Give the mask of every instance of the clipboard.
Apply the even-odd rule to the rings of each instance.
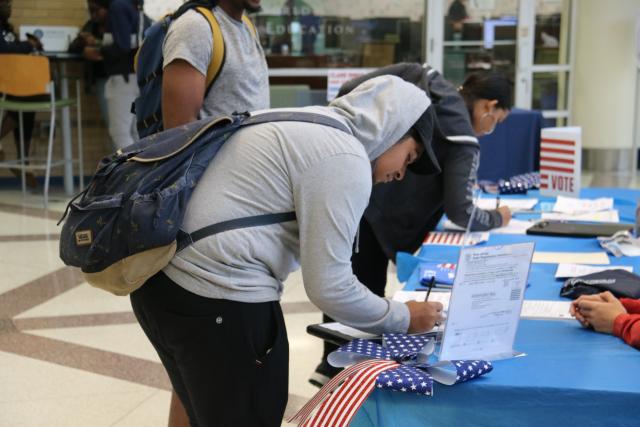
[[[310,335],[315,336],[336,345],[341,346],[356,339],[366,339],[373,342],[382,343],[382,336],[377,336],[370,334],[351,328],[332,322],[334,323],[329,323],[315,324],[307,326],[307,331]],[[420,335],[436,337],[443,330],[434,330]],[[334,325],[340,325],[341,328],[346,328],[346,331],[342,330],[336,330]],[[363,338],[362,334],[369,335]],[[355,333],[351,333],[348,331],[355,331]]]
[[[577,222],[553,221],[541,220],[526,230],[526,234],[535,235],[563,236],[568,237],[581,237],[586,238],[604,236],[611,236],[619,231],[630,231],[634,228],[633,224],[619,223],[599,223]]]

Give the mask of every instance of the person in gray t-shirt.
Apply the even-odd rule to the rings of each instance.
[[[212,29],[204,16],[193,10],[188,11],[171,24],[163,46],[163,70],[162,107],[164,128],[168,129],[206,117],[231,114],[235,111],[252,111],[269,108],[269,88],[267,64],[257,35],[242,19],[243,13],[257,12],[260,8],[261,0],[219,0],[212,10],[219,24],[225,44],[225,61],[216,79],[207,93],[206,74],[214,49]],[[173,393],[169,418],[169,427],[189,426],[189,421],[185,409],[175,393]]]
[[[162,94],[163,121],[166,129],[204,117],[228,115],[236,111],[253,111],[269,107],[269,87],[267,66],[264,54],[255,31],[242,21],[242,15],[245,10],[249,12],[257,11],[260,6],[260,0],[221,0],[212,10],[220,26],[225,45],[225,58],[223,66],[208,93],[205,80],[208,67],[215,49],[211,28],[205,17],[193,10],[188,11],[174,22],[169,29],[163,48],[164,70]]]

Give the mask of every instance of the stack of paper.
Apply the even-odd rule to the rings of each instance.
[[[603,211],[609,211],[613,210],[613,198],[583,199],[581,199],[563,196],[558,196],[556,203],[553,208],[554,212],[563,213],[573,215],[598,212]]]
[[[590,213],[570,214],[558,213],[542,213],[541,217],[543,219],[559,221],[573,221],[596,222],[619,222],[619,215],[617,210],[605,210],[607,211],[602,211]]]
[[[605,252],[540,252],[536,251],[533,256],[532,263],[540,263],[559,264],[563,263],[576,264],[597,264],[606,265],[610,264],[609,258]]]
[[[499,206],[505,206],[509,207],[511,211],[528,211],[533,209],[538,202],[538,199],[534,198],[528,199],[510,199],[505,198],[500,200]],[[486,210],[496,209],[497,205],[497,198],[479,198],[476,203],[477,207],[481,209]]]
[[[583,276],[589,274],[610,270],[621,269],[631,272],[633,272],[633,266],[622,266],[618,265],[604,266],[578,265],[579,264],[562,263],[564,264],[559,264],[555,276],[557,278],[570,278]]]
[[[501,234],[526,234],[526,230],[534,224],[529,221],[520,220],[512,218],[507,226],[497,228],[490,230],[490,233]],[[451,230],[464,231],[464,229],[451,221],[447,219],[444,224],[444,230]]]

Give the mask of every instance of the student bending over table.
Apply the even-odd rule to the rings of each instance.
[[[375,296],[353,276],[350,259],[358,223],[369,200],[372,184],[402,177],[407,166],[418,158],[423,149],[407,132],[429,105],[429,100],[421,90],[397,77],[383,76],[360,85],[349,94],[333,101],[329,106],[296,109],[328,116],[348,127],[349,133],[319,124],[285,121],[249,126],[232,135],[203,175],[189,202],[181,229],[189,233],[213,223],[255,215],[295,211],[297,220],[222,232],[198,241],[176,254],[167,267],[130,295],[134,313],[158,353],[175,389],[186,409],[192,426],[280,426],[288,397],[288,342],[280,301],[285,278],[300,265],[307,295],[314,304],[345,324],[374,333],[427,331],[441,320],[442,305],[434,302],[396,302]]]
[[[640,349],[640,300],[636,299],[625,298],[617,299],[611,292],[607,291],[596,295],[584,295],[571,302],[570,312],[584,327],[591,328],[598,332],[612,334],[621,338],[628,344],[636,348]]]
[[[444,213],[457,225],[466,228],[473,209],[473,191],[480,159],[480,148],[477,136],[489,134],[507,117],[512,106],[511,82],[504,75],[493,73],[469,75],[462,86],[457,89],[430,66],[416,63],[401,63],[385,67],[346,83],[340,90],[340,95],[347,93],[360,83],[379,75],[395,75],[417,86],[430,98],[432,104],[413,127],[414,135],[425,147],[425,155],[409,167],[403,181],[390,181],[373,189],[370,202],[361,221],[358,248],[352,258],[353,270],[358,279],[377,295],[384,296],[387,278],[388,260],[394,260],[398,251],[415,252],[420,246],[426,234],[434,229]],[[476,209],[470,230],[481,231],[507,225],[511,218],[510,210],[504,206],[494,210]],[[326,342],[323,359],[309,380],[313,385],[321,386],[339,371],[326,362],[327,355],[338,347]],[[332,321],[326,315],[324,321]]]

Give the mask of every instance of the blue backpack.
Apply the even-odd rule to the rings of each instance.
[[[132,111],[136,116],[136,121],[139,138],[143,138],[163,129],[161,101],[162,93],[163,59],[162,47],[171,23],[189,10],[194,10],[202,15],[210,25],[213,38],[213,49],[205,80],[206,87],[205,98],[223,67],[225,59],[225,46],[223,36],[219,24],[212,11],[217,1],[200,0],[187,2],[172,14],[166,16],[146,30],[144,40],[138,51],[134,60],[134,66],[140,94],[132,104]],[[257,31],[249,18],[243,15],[242,20],[251,30],[257,38]]]
[[[92,285],[109,291],[117,295],[127,295],[139,287],[150,277],[166,266],[177,251],[200,239],[227,230],[295,220],[295,212],[275,213],[231,220],[209,226],[190,234],[180,231],[187,203],[202,174],[229,137],[241,127],[261,123],[279,121],[304,121],[332,127],[350,133],[347,127],[334,119],[313,113],[273,111],[254,116],[245,113],[217,119],[205,119],[155,134],[102,159],[94,176],[86,189],[71,200],[61,220],[66,218],[60,238],[60,257],[67,265],[80,267],[87,281]]]

